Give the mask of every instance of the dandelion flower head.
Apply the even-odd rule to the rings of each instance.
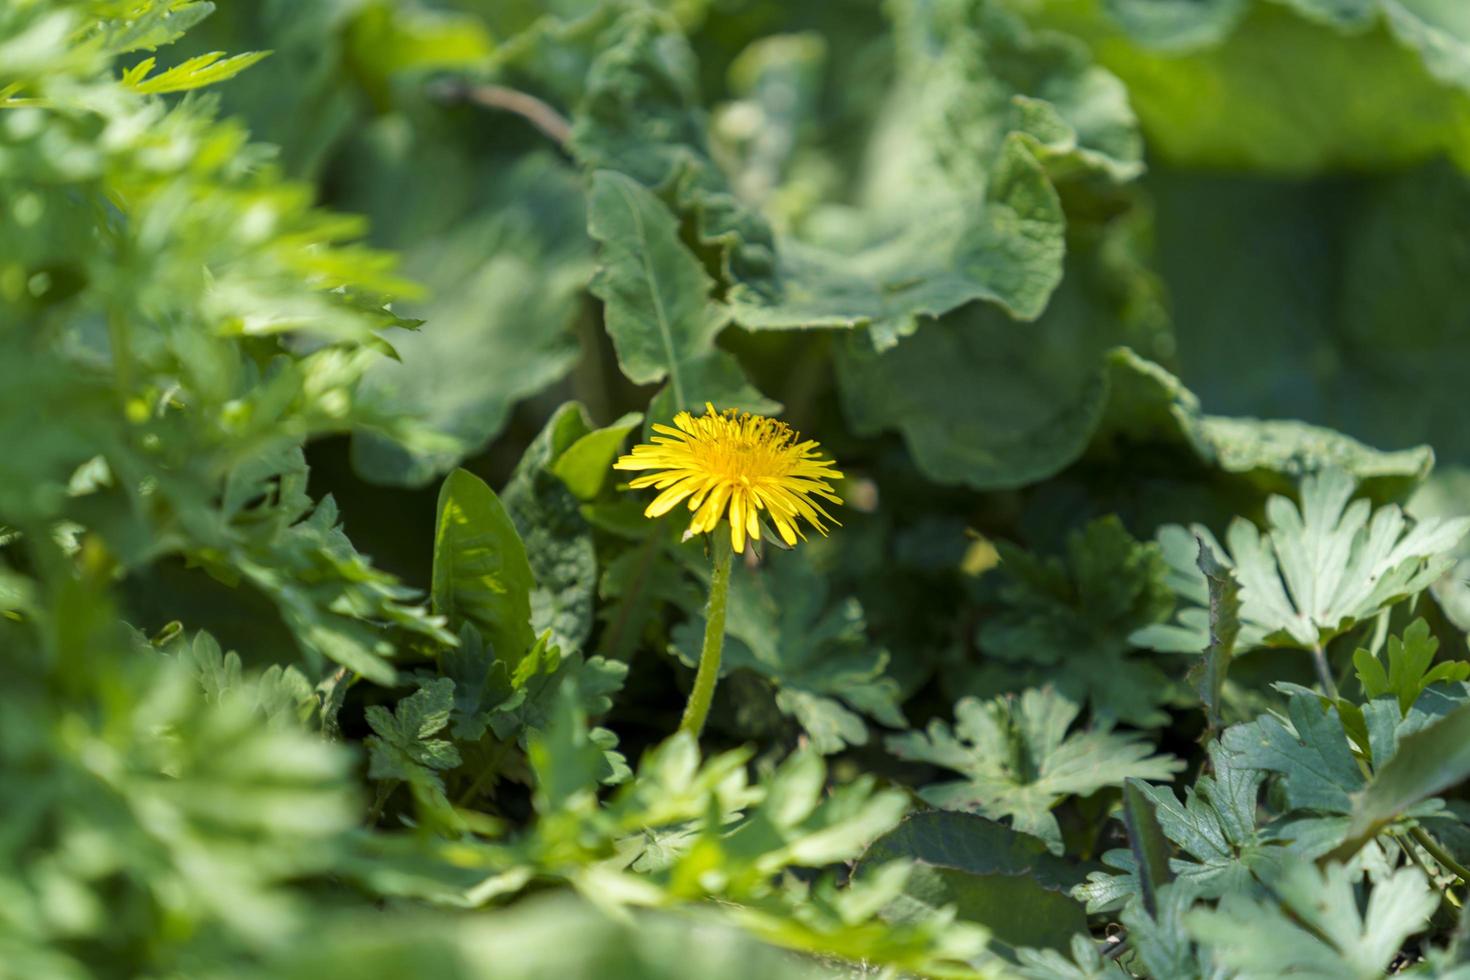
[[[728,512],[733,551],[743,553],[746,540],[762,540],[762,514],[767,515],[782,539],[790,546],[805,538],[799,520],[804,520],[825,536],[827,521],[837,524],[819,501],[841,504],[829,481],[843,478],[831,460],[821,457],[817,441],[805,441],[784,422],[733,410],[718,412],[707,402],[704,416],[678,412],[671,426],[655,424],[651,444],[639,444],[613,464],[615,469],[652,471],[632,479],[631,489],[654,488],[661,491],[645,510],[646,517],[658,518],[685,500],[693,515],[687,535],[712,532]]]

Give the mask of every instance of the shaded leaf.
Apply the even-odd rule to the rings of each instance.
[[[534,584],[524,545],[499,498],[482,480],[462,468],[448,475],[439,493],[434,550],[432,597],[435,610],[455,629],[471,622],[499,657],[514,668],[536,640],[531,627],[531,594]]]
[[[1167,781],[1184,763],[1169,756],[1152,755],[1152,747],[1139,736],[1096,729],[1067,732],[1078,713],[1078,706],[1050,689],[1028,689],[1018,699],[1002,698],[986,703],[969,697],[956,703],[954,728],[941,721],[931,722],[926,731],[891,736],[884,741],[890,751],[901,758],[926,762],[963,774],[963,780],[930,784],[919,795],[934,806],[977,813],[995,819],[1011,818],[1016,829],[1043,838],[1056,853],[1061,849],[1060,831],[1050,809],[1070,795],[1084,796],[1132,777]]]

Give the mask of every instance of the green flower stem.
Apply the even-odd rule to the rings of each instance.
[[[1465,868],[1436,840],[1421,827],[1415,826],[1410,831],[1411,836],[1439,863],[1447,870],[1459,877],[1462,883],[1470,883],[1470,871]]]
[[[706,629],[695,681],[680,726],[680,731],[691,733],[697,740],[701,733],[710,709],[719,674],[724,639],[727,598],[732,561],[732,545],[730,537],[718,528],[711,533],[713,552],[713,564],[709,598],[706,613]]]

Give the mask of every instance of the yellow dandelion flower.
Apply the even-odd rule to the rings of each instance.
[[[651,444],[640,444],[613,465],[619,470],[657,470],[633,479],[629,485],[635,489],[652,487],[661,491],[644,512],[650,519],[663,515],[684,500],[693,515],[687,534],[712,532],[728,512],[734,553],[743,553],[746,539],[761,540],[761,512],[768,516],[783,540],[790,546],[805,538],[798,520],[804,520],[825,536],[827,520],[838,525],[817,499],[842,504],[828,481],[843,478],[831,460],[821,458],[817,441],[805,441],[784,422],[732,410],[718,412],[707,402],[705,415],[697,417],[686,411],[676,414],[673,427],[656,424]]]

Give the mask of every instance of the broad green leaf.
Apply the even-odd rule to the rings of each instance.
[[[1469,349],[1460,316],[1459,287],[1470,270],[1470,258],[1454,242],[1470,214],[1470,180],[1453,166],[1437,163],[1389,175],[1357,178],[1344,183],[1326,177],[1310,183],[1176,173],[1155,173],[1159,273],[1169,289],[1178,339],[1177,373],[1213,412],[1304,420],[1387,450],[1429,443],[1441,464],[1470,461],[1470,443],[1447,407],[1458,404],[1460,375]],[[1249,291],[1231,290],[1225,283],[1249,280],[1255,286]],[[1272,363],[1268,372],[1253,366]]]
[[[909,181],[919,184],[938,178],[958,185],[983,179],[1009,133],[1017,133],[1058,182],[1096,175],[1120,183],[1143,173],[1141,138],[1123,86],[1111,73],[1095,65],[1084,43],[1052,31],[1036,31],[995,0],[940,0],[934,3],[900,3],[893,6],[900,75],[880,125],[879,143],[899,144],[897,167],[881,165],[869,182],[872,194],[895,202],[912,196],[899,190]]]
[[[1445,154],[1466,163],[1465,136],[1470,130],[1470,97],[1444,80],[1462,81],[1464,26],[1441,5],[1404,0],[1383,3],[1389,29],[1374,24],[1376,3],[1353,0],[1341,5],[1305,0],[1292,4],[1250,2],[1241,16],[1239,3],[1197,2],[1191,19],[1178,1],[1146,5],[1118,0],[1057,0],[1036,10],[1037,21],[1078,35],[1088,42],[1100,63],[1126,85],[1153,158],[1167,164],[1214,171],[1257,172],[1297,176],[1336,171],[1386,170]],[[1361,99],[1340,99],[1341,79],[1353,78]],[[1346,16],[1319,13],[1325,5],[1353,11]],[[1102,10],[1130,12],[1119,22],[1111,21]],[[1186,50],[1158,42],[1190,40]],[[1156,8],[1165,8],[1171,24],[1163,24]],[[1425,28],[1436,24],[1452,28],[1438,33]],[[1412,116],[1401,111],[1408,104],[1416,107]],[[1140,29],[1136,41],[1123,32]],[[1318,17],[1303,15],[1315,6]]]
[[[608,426],[588,432],[580,437],[557,456],[551,465],[551,470],[579,500],[587,501],[596,497],[607,483],[611,473],[611,464],[619,454],[628,436],[644,419],[639,413],[628,413]]]
[[[1000,311],[976,305],[948,314],[880,354],[861,338],[850,338],[839,349],[838,378],[845,415],[858,434],[871,435],[890,429],[901,433],[921,472],[935,481],[987,490],[1016,488],[1050,477],[1084,454],[1102,418],[1109,399],[1108,351],[1123,342],[1148,352],[1163,341],[1164,318],[1155,283],[1133,253],[1135,228],[1119,225],[1106,234],[1073,243],[1064,280],[1037,322],[1023,327]],[[1057,352],[1054,356],[1036,356],[1042,350]]]
[[[1213,46],[1228,37],[1250,8],[1251,0],[1102,0],[1102,8],[1135,42],[1146,48],[1175,52]]]
[[[531,625],[531,595],[534,584],[524,545],[500,500],[484,482],[466,470],[455,470],[446,478],[439,495],[434,546],[432,597],[434,609],[456,630],[464,623],[472,623],[499,657],[514,669],[536,641]]]
[[[1130,350],[1117,348],[1108,354],[1107,406],[1086,458],[1124,465],[1135,443],[1184,447],[1210,472],[1235,477],[1258,495],[1263,492],[1291,493],[1303,476],[1329,469],[1341,469],[1359,481],[1359,494],[1379,503],[1402,500],[1429,474],[1435,455],[1427,445],[1398,451],[1379,451],[1332,429],[1284,419],[1239,418],[1205,413],[1199,398],[1174,375]],[[1169,558],[1171,565],[1195,561],[1195,551]]]
[[[694,254],[680,242],[675,218],[653,193],[628,176],[603,169],[593,174],[589,205],[589,233],[599,244],[599,270],[591,288],[605,304],[607,329],[618,353],[620,367],[630,380],[642,384],[668,380],[677,407],[692,405],[701,394],[693,390],[683,374],[684,364],[713,349],[714,340],[727,321],[727,313],[709,297],[713,283]]]
[[[655,195],[627,175],[602,169],[592,175],[587,232],[598,242],[598,270],[590,288],[603,302],[607,330],[614,343],[624,375],[639,384],[667,381],[666,395],[650,406],[650,418],[668,419],[678,411],[702,408],[707,401],[725,407],[770,407],[750,386],[732,355],[715,348],[714,339],[728,322],[728,311],[710,295],[714,285],[697,257],[681,242],[676,218]]]
[[[977,300],[987,300],[1015,319],[1032,320],[1040,315],[1061,278],[1063,219],[1060,203],[1041,165],[1019,137],[1006,141],[983,190],[919,205],[920,215],[907,214],[899,227],[881,227],[857,248],[838,252],[792,241],[782,242],[778,263],[769,279],[740,282],[730,292],[731,316],[747,329],[803,329],[813,327],[867,328],[872,347],[883,351],[918,329],[919,318],[938,316]]]
[[[1191,559],[1197,552],[1196,537],[1226,558],[1241,587],[1240,648],[1285,647],[1311,650],[1391,606],[1426,589],[1454,562],[1449,554],[1470,527],[1470,519],[1427,519],[1410,525],[1396,504],[1374,510],[1369,500],[1354,500],[1355,480],[1345,472],[1333,469],[1306,477],[1301,484],[1301,507],[1284,497],[1274,495],[1267,503],[1268,530],[1264,533],[1248,521],[1238,518],[1227,529],[1228,553],[1204,527],[1167,526],[1159,532],[1166,559],[1175,570],[1174,585],[1185,604],[1174,626],[1141,631],[1134,639],[1156,649],[1189,651],[1203,649],[1208,639],[1206,583]]]
[[[1184,921],[1189,933],[1227,965],[1251,977],[1373,980],[1383,977],[1406,939],[1425,927],[1439,900],[1417,868],[1402,868],[1374,885],[1362,912],[1354,894],[1353,877],[1343,865],[1331,864],[1320,870],[1309,863],[1296,860],[1269,880],[1273,899],[1251,898],[1239,893],[1226,896],[1216,909],[1199,908],[1187,914]]]
[[[1034,153],[1019,137],[1005,142],[984,188],[967,184],[963,192],[932,201],[920,214],[875,215],[866,239],[836,250],[792,239],[775,240],[765,219],[736,198],[710,156],[703,116],[694,103],[693,57],[684,39],[667,32],[667,24],[643,11],[624,16],[589,72],[586,93],[573,128],[573,144],[585,168],[617,170],[668,199],[694,222],[701,240],[722,255],[721,271],[730,281],[728,299],[734,320],[749,329],[803,329],[813,327],[868,327],[880,348],[913,331],[920,315],[936,315],[976,299],[986,299],[1023,318],[1037,317],[1060,276],[1063,224],[1059,201]],[[703,299],[692,295],[682,303],[695,317],[684,329],[691,335],[714,332]],[[669,355],[657,356],[661,369],[634,355],[630,377],[668,369]],[[675,402],[689,404],[682,385],[673,385]],[[619,354],[627,371],[629,354],[620,342]],[[671,270],[660,263],[656,273],[667,276]]]
[[[427,300],[397,304],[400,315],[426,321],[433,326],[390,335],[398,358],[383,358],[367,375],[360,397],[376,413],[422,416],[453,441],[448,448],[432,453],[410,451],[363,432],[354,436],[353,461],[360,473],[377,482],[420,486],[483,448],[504,428],[516,403],[558,381],[573,367],[579,348],[573,327],[584,310],[584,290],[592,269],[592,249],[584,234],[585,214],[576,173],[548,153],[529,153],[517,161],[483,160],[448,133],[414,126],[401,117],[387,117],[365,128],[354,137],[350,203],[370,213],[379,236],[405,252],[405,271],[432,291]],[[485,166],[498,168],[495,181],[480,179]]]
[[[1017,699],[1001,698],[987,703],[968,697],[956,703],[954,727],[936,719],[924,731],[891,736],[884,743],[899,758],[928,763],[961,773],[963,779],[932,784],[919,791],[922,798],[936,807],[977,813],[992,819],[1011,818],[1015,829],[1041,837],[1055,853],[1061,850],[1060,829],[1050,810],[1068,796],[1085,796],[1133,777],[1165,781],[1184,764],[1167,755],[1156,755],[1142,736],[1096,729],[1068,732],[1080,709],[1050,688],[1031,688]]]
[[[896,860],[911,860],[918,864],[909,875],[901,899],[890,905],[884,914],[897,920],[932,913],[952,904],[958,918],[985,926],[996,939],[1010,946],[1066,948],[1073,934],[1086,931],[1084,911],[1067,893],[1081,878],[1076,868],[1049,852],[1044,842],[972,814],[931,811],[911,815],[893,830],[874,841],[864,854],[858,870]]]

